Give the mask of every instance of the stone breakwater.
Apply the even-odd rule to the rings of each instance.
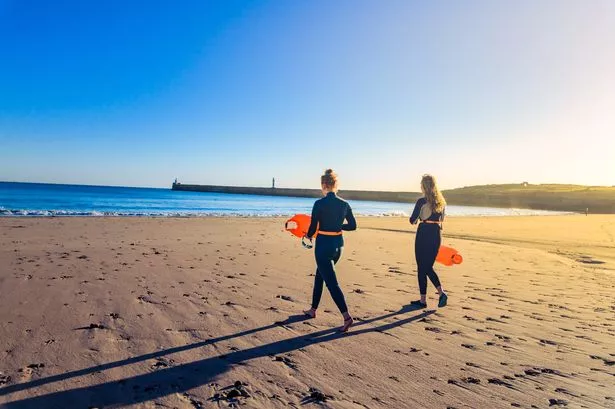
[[[171,189],[181,191],[192,191],[218,193],[240,194],[261,195],[276,196],[317,198],[322,196],[320,189],[276,188],[250,187],[221,186],[207,185],[199,185],[174,183]],[[379,201],[386,202],[394,202],[409,203],[415,201],[420,197],[420,193],[402,192],[367,191],[345,190],[340,190],[340,195],[346,199],[351,200]]]

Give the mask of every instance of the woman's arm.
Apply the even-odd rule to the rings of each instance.
[[[415,224],[418,222],[419,214],[420,216],[420,211],[425,202],[424,198],[420,198],[422,199],[419,199],[415,205],[415,206],[409,220],[411,224]]]
[[[348,205],[348,206],[345,218],[348,223],[343,224],[342,226],[342,230],[348,231],[352,231],[356,230],[357,226],[356,221],[352,212],[350,205]]]
[[[312,238],[316,232],[318,225],[319,220],[318,219],[318,212],[319,214],[318,207],[319,201],[315,201],[312,211],[311,218],[310,227],[309,225],[308,231],[306,235],[309,239],[313,239]]]

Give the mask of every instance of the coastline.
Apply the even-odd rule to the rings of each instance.
[[[464,206],[474,206],[556,211],[582,213],[589,209],[591,213],[602,214],[615,214],[615,187],[545,184],[547,185],[533,185],[525,183],[519,184],[484,185],[442,190],[449,205]],[[274,196],[316,198],[321,196],[320,190],[316,189],[248,187],[184,184],[173,182],[171,190],[178,191]],[[415,202],[422,194],[410,192],[347,190],[340,189],[340,195],[348,200],[371,201],[398,203],[408,203]]]

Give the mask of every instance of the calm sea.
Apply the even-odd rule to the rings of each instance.
[[[314,202],[313,198],[301,198],[173,191],[169,189],[48,184],[0,182],[0,216],[247,216],[288,216],[298,213],[309,213]],[[350,201],[355,215],[374,216],[408,216],[413,204],[364,201]],[[557,212],[531,210],[491,208],[485,207],[447,206],[447,214],[451,216],[466,216],[470,215],[493,216],[554,214]]]

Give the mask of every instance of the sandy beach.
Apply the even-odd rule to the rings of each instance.
[[[283,220],[265,218],[0,218],[0,408],[199,408],[222,407],[281,408],[317,405],[333,408],[615,408],[615,215],[448,218],[443,243],[461,250],[465,263],[452,267],[436,266],[449,297],[449,306],[438,310],[433,287],[429,286],[428,310],[413,310],[406,305],[418,297],[413,249],[414,231],[405,218],[360,218],[358,231],[346,234],[344,255],[336,271],[356,323],[347,335],[335,332],[342,320],[326,290],[317,319],[307,321],[300,312],[309,305],[315,268],[313,254],[282,228]]]

